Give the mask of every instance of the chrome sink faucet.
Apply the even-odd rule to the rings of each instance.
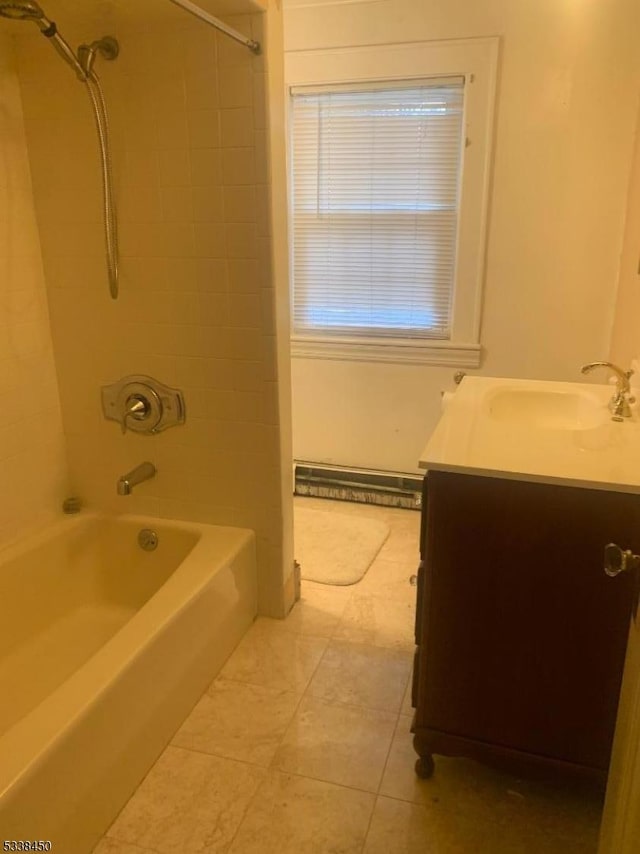
[[[118,495],[130,495],[134,487],[143,482],[155,476],[157,470],[154,464],[150,462],[144,462],[118,479],[117,486],[117,491]]]
[[[616,377],[616,390],[609,403],[609,408],[612,413],[613,420],[620,421],[624,418],[630,418],[632,414],[630,404],[635,402],[634,398],[630,396],[630,377],[634,374],[633,370],[624,370],[618,366],[610,362],[604,361],[598,361],[584,365],[581,369],[581,373],[586,374],[599,367],[608,368]]]

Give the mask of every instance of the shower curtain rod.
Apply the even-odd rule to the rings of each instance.
[[[261,51],[260,43],[250,39],[217,18],[211,15],[199,6],[187,0],[169,0],[186,11],[224,33],[233,39],[249,48],[254,53],[258,55]]]

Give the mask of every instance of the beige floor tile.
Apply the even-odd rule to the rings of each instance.
[[[382,507],[381,510],[384,518],[392,528],[392,537],[410,537],[416,544],[419,540],[421,521],[420,512],[406,509],[386,508]]]
[[[273,772],[257,792],[230,850],[230,854],[330,854],[359,854],[362,850],[375,800],[374,795],[310,779]]]
[[[497,813],[502,825],[515,827],[535,823],[541,831],[554,838],[570,841],[574,844],[583,846],[580,850],[596,852],[602,814],[602,797],[595,793],[577,790],[574,788],[544,785],[530,781],[524,781],[513,779],[509,789],[510,799],[504,814]]]
[[[332,636],[343,613],[351,594],[351,589],[302,581],[302,596],[285,619],[286,628],[299,633],[328,638]]]
[[[295,496],[293,505],[307,508],[358,516],[384,521],[393,529],[416,537],[420,527],[420,513],[414,510],[390,507],[366,503],[341,501],[304,496]]]
[[[392,531],[397,532],[402,535],[409,534],[418,541],[421,522],[421,517],[420,512],[407,509],[380,507],[376,507],[371,509],[379,510],[383,518],[392,526]]]
[[[294,507],[297,506],[313,509],[321,510],[327,512],[337,509],[348,502],[341,502],[309,496],[294,496],[293,501]]]
[[[472,827],[467,823],[458,820],[456,816],[447,812],[436,814],[424,807],[382,797],[378,797],[364,848],[364,854],[495,854],[494,849],[486,847],[487,839],[474,835]]]
[[[109,830],[108,837],[169,854],[177,852],[225,852],[243,818],[247,807],[266,773],[261,769],[242,763],[170,746],[166,749]]]
[[[217,679],[195,707],[176,734],[172,743],[177,746],[264,766],[268,766],[301,699],[301,694],[242,683]]]
[[[509,797],[500,775],[485,769],[473,762],[437,756],[435,776],[425,781],[416,776],[414,767],[417,757],[412,744],[413,737],[410,731],[411,717],[400,715],[380,788],[381,795],[424,805],[439,803],[445,808],[455,809],[456,805],[477,818],[490,818],[497,803]]]
[[[405,565],[408,574],[416,572],[420,561],[419,544],[419,536],[412,529],[403,526],[401,529],[394,528],[377,555],[378,559],[402,563]]]
[[[316,596],[323,597],[323,595],[330,594],[335,600],[337,608],[340,604],[345,605],[350,598],[352,593],[357,590],[357,585],[329,585],[307,580],[302,580],[302,597],[312,601],[316,600]]]
[[[417,574],[415,567],[408,567],[406,563],[380,558],[376,558],[362,579],[354,590],[359,595],[371,595],[382,596],[389,599],[399,599],[414,605],[416,599],[416,587],[412,586],[409,579],[411,575]]]
[[[306,697],[301,704],[273,760],[272,767],[295,774],[375,792],[379,784],[396,722],[396,716],[385,712],[349,706],[331,705],[311,697]]]
[[[414,651],[415,603],[375,596],[361,595],[354,595],[347,604],[343,615],[334,634],[335,639],[409,651]]]
[[[153,852],[154,849],[144,848],[107,837],[104,837],[93,850],[92,854],[148,854],[148,852]]]
[[[420,524],[420,513],[412,510],[405,509],[367,503],[356,502],[336,501],[324,499],[311,499],[320,502],[316,509],[324,509],[330,512],[337,512],[362,516],[382,520],[394,527],[401,527],[405,526],[413,530]],[[295,501],[307,501],[307,498],[298,497]],[[308,506],[305,502],[304,506]]]
[[[413,666],[408,680],[401,708],[401,715],[405,715],[411,717],[413,717],[415,711],[412,705],[412,682]]]
[[[412,655],[404,651],[331,640],[308,688],[308,693],[327,702],[360,706],[398,713],[412,665]]]
[[[407,569],[417,566],[419,559],[420,514],[413,511],[373,507],[370,509],[380,514],[375,516],[390,526],[390,534],[382,547],[378,557],[394,561],[401,561],[407,563]]]
[[[462,811],[452,811],[441,808],[420,806],[379,796],[376,803],[363,854],[595,854],[596,849],[581,843],[547,835],[533,823],[517,826],[501,826],[489,820],[481,821],[468,816]]]
[[[400,716],[380,787],[381,795],[425,805],[437,804],[450,811],[462,810],[466,816],[480,820],[489,819],[501,825],[534,824],[542,832],[551,836],[560,836],[587,845],[592,844],[598,833],[601,807],[598,796],[525,782],[470,760],[440,756],[435,756],[435,771],[433,777],[423,781],[414,774],[416,755],[412,745],[411,716]]]
[[[285,622],[261,618],[254,623],[223,668],[220,675],[222,678],[284,690],[304,691],[316,668],[328,643],[326,638],[302,635],[288,630],[285,626]]]
[[[311,496],[294,496],[294,506],[297,506],[327,512],[333,512],[379,518],[380,514],[381,508],[376,506],[360,503],[318,498]]]

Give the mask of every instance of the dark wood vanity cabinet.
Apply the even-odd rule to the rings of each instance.
[[[547,776],[573,775],[605,783],[609,763],[629,626],[636,593],[636,572],[625,572],[612,579],[603,570],[603,548],[611,542],[640,553],[640,496],[613,492],[436,471],[430,471],[425,480],[418,589],[413,695],[416,772],[425,778],[433,772],[432,754],[462,755],[502,766],[517,773]]]

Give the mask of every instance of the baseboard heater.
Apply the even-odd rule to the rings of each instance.
[[[309,496],[417,510],[421,507],[422,478],[418,476],[340,467],[333,467],[303,462],[296,462],[294,468],[294,495]]]

